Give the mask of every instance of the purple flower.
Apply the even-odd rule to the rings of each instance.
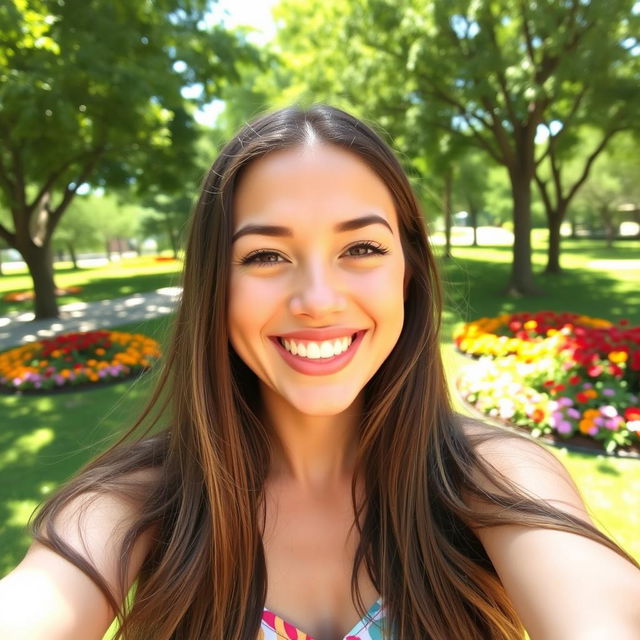
[[[568,408],[566,414],[567,412],[567,416],[573,419],[579,419],[581,416],[581,412],[574,408]]]
[[[556,425],[556,429],[559,433],[563,434],[567,434],[571,433],[573,429],[571,424],[567,421],[566,420],[562,420]]]
[[[613,431],[617,430],[621,422],[618,416],[614,418],[606,419],[605,423],[605,427],[608,429]]]
[[[63,385],[65,381],[65,379],[62,375],[58,374],[57,373],[54,377],[55,383],[59,386]]]
[[[569,407],[573,405],[573,400],[570,398],[565,396],[561,396],[557,401],[560,406],[565,407]]]
[[[615,395],[615,390],[608,388],[604,388],[602,391],[602,395],[603,395],[607,397],[611,397]]]
[[[593,423],[599,427],[603,427],[605,424],[605,419],[602,417],[596,417]]]
[[[593,436],[597,435],[599,429],[594,426],[589,429],[588,432],[589,435]]]

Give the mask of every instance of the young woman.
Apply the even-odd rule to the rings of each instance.
[[[185,261],[184,289],[162,377],[144,417],[120,443],[94,461],[42,508],[34,523],[35,541],[22,563],[0,583],[0,637],[15,640],[99,640],[117,612],[122,619],[119,637],[129,640],[416,639],[448,640],[522,638],[524,626],[534,640],[640,639],[640,574],[633,560],[595,529],[568,474],[552,455],[525,439],[500,433],[452,413],[439,351],[440,293],[436,269],[415,197],[393,153],[368,127],[342,111],[320,105],[307,111],[286,108],[246,126],[222,151],[205,180],[192,220]]]

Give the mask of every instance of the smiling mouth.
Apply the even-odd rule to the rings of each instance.
[[[326,360],[337,356],[347,351],[358,335],[359,334],[355,333],[349,336],[320,341],[300,340],[287,339],[279,337],[277,339],[280,344],[285,350],[294,356],[310,360]]]

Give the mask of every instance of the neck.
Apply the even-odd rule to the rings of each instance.
[[[323,416],[313,416],[302,413],[284,401],[282,397],[263,388],[263,397],[265,416],[273,434],[272,457],[271,467],[269,475],[272,481],[293,483],[301,489],[312,491],[324,491],[351,481],[353,473],[358,441],[358,430],[363,401],[359,397],[348,409],[337,415]]]

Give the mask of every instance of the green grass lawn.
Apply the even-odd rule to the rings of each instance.
[[[135,384],[125,383],[83,392],[71,392],[53,396],[0,396],[1,427],[0,432],[0,576],[18,561],[28,545],[25,523],[33,509],[56,486],[67,478],[134,419],[148,392],[150,381],[144,378]],[[625,317],[640,324],[640,242],[627,242],[609,250],[600,242],[567,241],[563,258],[566,272],[557,277],[541,276],[537,279],[547,293],[539,297],[522,299],[505,299],[499,293],[509,273],[510,247],[454,247],[454,258],[443,262],[443,274],[448,302],[444,317],[443,352],[451,380],[467,361],[453,350],[450,338],[451,331],[458,322],[484,315],[494,315],[503,311],[548,309],[573,311],[615,319]],[[571,471],[595,516],[614,538],[640,559],[640,462],[579,454],[553,449]],[[84,285],[83,300],[94,300],[150,290],[177,283],[176,264],[145,259],[120,262],[97,269],[63,270],[55,276],[59,286]],[[139,331],[163,340],[166,333],[167,318],[138,323],[123,330]],[[28,275],[0,276],[0,293],[29,288]],[[538,270],[544,265],[543,241],[537,237],[534,261]]]

